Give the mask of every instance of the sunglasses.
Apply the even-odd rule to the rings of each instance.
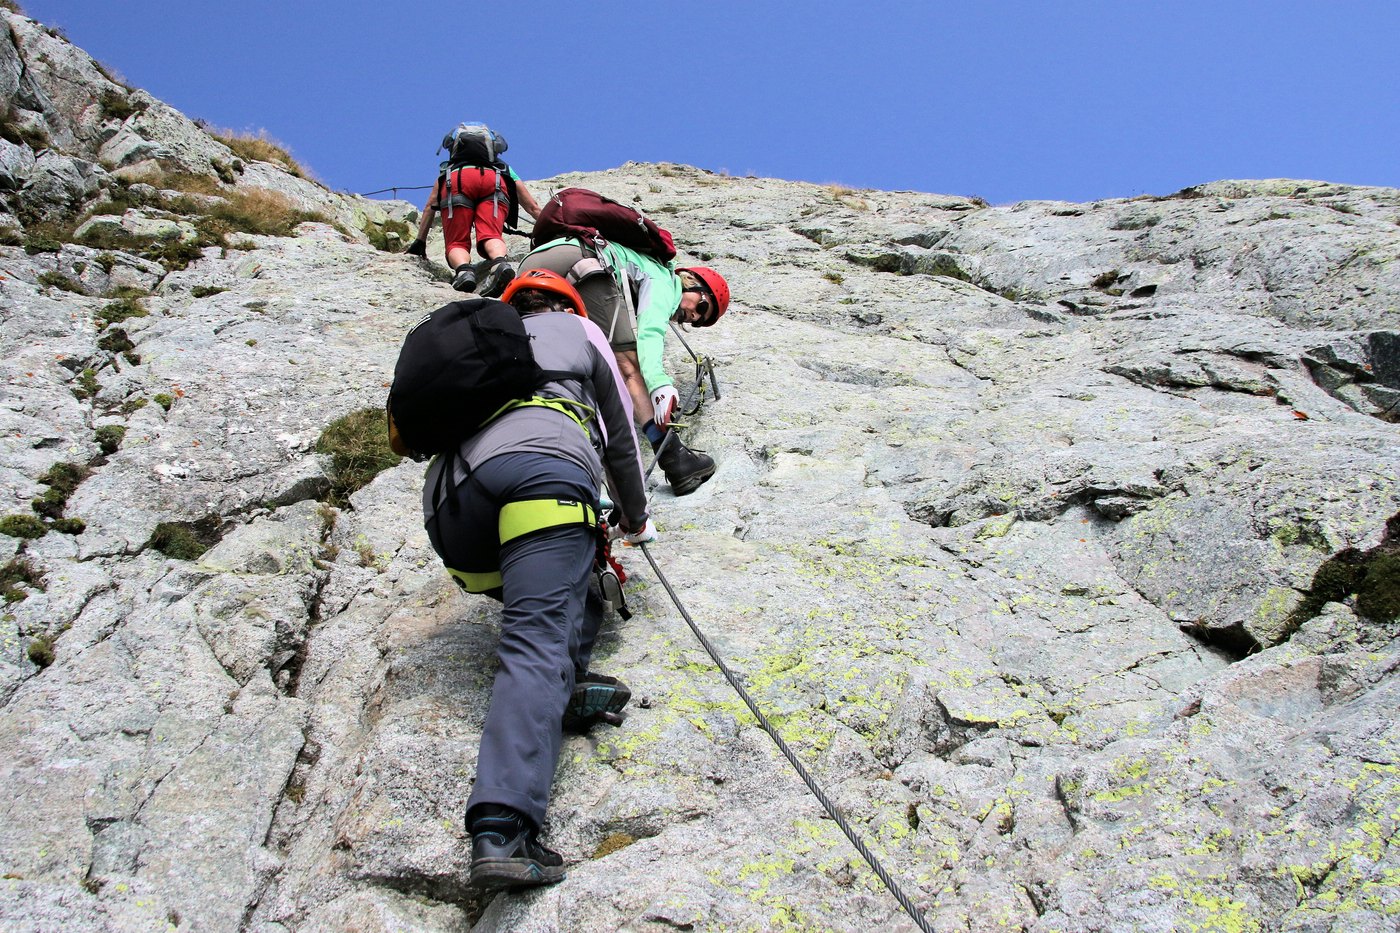
[[[695,322],[697,326],[707,326],[713,323],[710,316],[713,304],[706,289],[697,286],[683,289],[683,292],[691,292],[701,295],[694,308],[697,317]]]

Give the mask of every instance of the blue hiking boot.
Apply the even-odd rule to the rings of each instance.
[[[562,856],[538,843],[536,829],[524,815],[508,807],[492,804],[475,806],[469,816],[469,828],[472,839],[470,882],[474,887],[485,889],[515,888],[552,884],[563,880],[565,875]]]
[[[565,731],[579,733],[586,732],[599,722],[619,727],[626,717],[621,711],[631,697],[631,690],[617,678],[589,672],[577,679],[572,695],[564,713],[562,725]]]

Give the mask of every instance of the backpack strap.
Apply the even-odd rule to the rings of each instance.
[[[439,189],[435,192],[438,196],[437,203],[439,211],[444,212],[448,218],[453,217],[453,207],[463,207],[473,211],[478,203],[462,191],[461,172],[465,171],[467,167],[446,170],[439,180]]]
[[[569,398],[549,397],[536,395],[528,399],[516,399],[509,402],[496,412],[488,422],[510,411],[525,407],[544,407],[560,412],[575,422],[584,433],[589,442],[593,444],[593,436],[584,419],[596,420],[597,414],[596,410],[586,404]],[[561,378],[578,379],[577,374],[555,371],[545,371],[546,381],[556,381]]]
[[[447,198],[447,188],[449,183],[448,178],[450,169],[445,167],[440,170],[438,179],[434,189],[434,202],[440,213],[442,211],[444,198]],[[452,217],[452,205],[449,197],[447,200],[447,216]]]
[[[628,313],[635,322],[637,315],[636,306],[630,282],[611,261],[605,251],[607,241],[599,237],[599,244],[596,248],[599,260],[608,271],[621,293]],[[611,344],[617,321],[617,315],[614,315],[607,336]]]
[[[510,172],[509,165],[499,161],[497,171],[498,186],[503,180],[507,199],[507,218],[505,222],[505,227],[514,228],[518,226],[519,212],[519,204],[517,186],[517,182]]]

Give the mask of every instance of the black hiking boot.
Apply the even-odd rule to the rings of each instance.
[[[716,465],[713,459],[703,453],[692,451],[679,441],[679,437],[670,437],[665,439],[658,455],[658,461],[675,495],[680,496],[691,493],[706,481],[716,470]]]
[[[492,298],[499,296],[513,279],[515,275],[515,266],[503,257],[492,261],[482,280],[479,294],[483,297]]]
[[[630,698],[631,692],[627,686],[614,677],[589,672],[576,678],[576,684],[563,716],[562,726],[565,731],[577,733],[587,732],[592,726],[600,722],[619,727],[626,717],[621,711]]]
[[[476,273],[472,264],[468,262],[461,265],[455,272],[451,285],[453,289],[466,293],[471,293],[476,289],[477,283]]]
[[[489,889],[524,887],[557,883],[564,878],[563,859],[559,854],[541,845],[536,839],[537,831],[524,815],[508,807],[492,804],[483,804],[473,808],[469,821],[472,842],[470,881],[474,887]]]

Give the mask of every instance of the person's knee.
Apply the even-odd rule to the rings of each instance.
[[[617,350],[615,356],[620,373],[626,381],[632,381],[641,375],[638,357],[634,350]]]

